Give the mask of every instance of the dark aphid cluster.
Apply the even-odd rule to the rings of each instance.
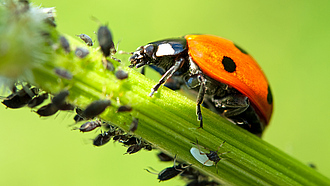
[[[176,174],[181,175],[179,176],[187,182],[187,186],[213,186],[220,185],[207,176],[203,174],[196,169],[191,166],[187,166],[188,164],[181,162],[177,162],[179,163],[179,165],[171,167],[169,167],[157,174],[162,176],[159,178],[157,178],[161,181],[166,181],[163,179],[167,178],[171,179],[172,178],[176,176]],[[173,158],[170,156],[162,152],[156,154],[160,161],[166,162],[171,161],[176,161],[175,157]],[[171,175],[175,176],[171,177]]]
[[[18,89],[16,85],[13,86],[12,94],[6,97],[2,103],[8,107],[9,108],[14,108],[12,109],[20,108],[26,106],[31,107],[29,108],[34,108],[40,105],[46,100],[48,99],[49,95],[48,93],[43,92],[39,89],[35,87],[32,87],[30,84],[22,83],[22,88]],[[65,99],[69,94],[70,93],[66,90],[59,92],[56,96],[53,97],[52,102],[39,108],[39,109],[35,112],[41,116],[50,116],[54,114],[59,110],[73,110],[74,106],[66,102]]]
[[[48,104],[39,108],[36,112],[38,115],[43,116],[49,116],[54,115],[57,111],[61,110],[65,111],[70,110],[74,110],[74,106],[73,105],[66,102],[66,98],[68,97],[69,93],[69,91],[67,90],[63,90],[53,97],[52,101]]]
[[[124,144],[124,146],[128,146],[132,145],[137,144],[140,142],[140,139],[134,136],[127,134],[121,134],[123,135],[118,135],[114,136],[113,140],[116,142],[118,142]]]
[[[29,84],[22,84],[22,88],[20,89],[18,89],[16,83],[12,88],[12,94],[11,94],[5,98],[4,99],[2,102],[7,108],[18,109],[16,108],[21,108],[27,105],[34,97],[38,95],[39,91],[40,90],[35,87],[33,87]]]
[[[109,100],[97,100],[88,105],[84,110],[78,107],[75,108],[76,114],[73,119],[74,119],[76,123],[80,122],[80,121],[92,119],[96,117],[103,112],[107,107],[111,105],[111,101]]]
[[[117,128],[117,127],[111,125],[107,125],[109,126],[109,130],[105,132],[100,133],[100,134],[93,139],[93,145],[96,146],[101,146],[107,143],[111,140],[111,138],[118,135],[122,135],[123,133],[123,131],[122,130]]]
[[[137,152],[141,150],[142,149],[144,149],[150,151],[152,150],[152,148],[151,144],[141,139],[135,144],[133,144],[129,146],[126,153],[124,154],[132,154]]]
[[[93,41],[90,36],[89,36],[85,34],[81,34],[79,35],[75,35],[84,41],[88,46],[93,46]]]
[[[97,100],[88,105],[84,110],[78,107],[76,107],[75,112],[76,110],[76,114],[73,119],[74,119],[76,123],[81,121],[86,120],[92,119],[96,117],[103,112],[104,112],[107,107],[111,105],[111,101],[109,100]]]
[[[151,144],[140,138],[138,138],[130,134],[120,134],[122,135],[117,135],[113,137],[113,140],[123,144],[125,147],[129,147],[128,148],[125,154],[132,154],[137,152],[143,149],[150,151],[152,150],[152,148]]]
[[[144,170],[146,170],[150,173],[158,175],[159,182],[168,180],[173,178],[185,172],[187,168],[191,166],[191,165],[184,164],[178,163],[180,164],[176,165],[176,155],[174,158],[174,163],[172,167],[168,167],[164,169],[158,173],[156,173],[152,172],[147,169]]]

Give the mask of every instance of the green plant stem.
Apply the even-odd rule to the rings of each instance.
[[[63,89],[69,89],[69,102],[84,109],[92,101],[106,98],[111,100],[112,104],[100,117],[127,131],[134,117],[139,119],[138,129],[133,133],[150,142],[155,147],[173,156],[177,155],[178,159],[190,163],[196,168],[220,182],[232,185],[330,185],[330,180],[311,168],[299,162],[261,139],[234,125],[225,119],[202,107],[204,122],[204,129],[198,128],[199,123],[196,119],[196,106],[195,102],[175,92],[163,87],[151,98],[148,95],[155,82],[147,78],[134,70],[119,64],[113,60],[108,59],[116,66],[116,70],[120,68],[129,73],[129,78],[121,81],[115,77],[114,73],[103,68],[102,61],[102,53],[96,48],[89,48],[90,53],[84,60],[75,56],[72,50],[68,55],[60,48],[53,50],[56,43],[51,46],[39,46],[49,56],[46,60],[36,62],[24,70],[24,74],[20,78],[46,91],[54,94]],[[191,142],[195,142],[198,138],[199,144],[212,150],[216,150],[219,145],[225,140],[227,140],[219,152],[231,151],[223,156],[228,159],[220,161],[217,170],[215,166],[207,167],[196,161],[189,152],[191,147],[196,147]],[[55,67],[65,68],[72,73],[73,78],[69,80],[58,77],[54,72]],[[116,113],[119,105],[131,105],[134,111],[127,113]],[[88,46],[68,36],[73,51],[77,46],[87,47]],[[14,64],[20,61],[14,54],[6,58],[5,64]],[[38,49],[37,45],[28,49],[32,52]]]
[[[93,100],[108,98],[112,100],[112,106],[99,117],[114,124],[127,131],[133,117],[139,118],[139,124],[135,134],[152,143],[155,147],[172,155],[177,155],[179,159],[189,163],[220,182],[237,185],[329,185],[330,181],[311,168],[301,163],[289,156],[257,137],[235,126],[226,120],[206,109],[202,110],[205,121],[204,129],[198,129],[199,123],[196,119],[195,110],[195,103],[178,93],[163,87],[152,98],[148,97],[151,88],[155,83],[137,72],[124,66],[118,67],[129,73],[129,78],[124,80],[118,80],[112,72],[105,70],[101,63],[102,56],[100,52],[94,49],[87,60],[73,60],[72,54],[62,55],[54,60],[38,66],[32,69],[33,78],[26,77],[26,81],[32,82],[42,89],[55,93],[65,88],[70,90],[70,101],[76,105],[83,108]],[[218,174],[215,166],[207,167],[196,161],[189,152],[197,138],[200,145],[215,151],[221,142],[227,141],[220,151],[232,151],[226,155],[228,159],[218,162]],[[73,73],[74,78],[70,80],[61,79],[54,74],[53,69],[60,66],[65,67]],[[129,113],[116,113],[118,106],[127,104],[133,106],[133,111]]]

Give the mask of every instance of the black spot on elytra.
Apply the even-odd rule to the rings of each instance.
[[[248,54],[247,51],[246,51],[240,47],[238,45],[234,44],[236,48],[240,50],[242,53],[247,54]]]
[[[224,56],[222,60],[222,65],[223,63],[224,68],[226,71],[231,73],[235,71],[236,69],[236,65],[235,63],[231,58]]]
[[[270,105],[271,103],[272,105],[273,99],[271,91],[270,86],[268,86],[268,92],[267,97],[267,101]]]

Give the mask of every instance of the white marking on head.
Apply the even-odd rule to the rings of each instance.
[[[158,47],[156,54],[157,57],[162,56],[171,55],[175,54],[175,50],[173,49],[171,44],[167,43],[163,44],[160,44]]]

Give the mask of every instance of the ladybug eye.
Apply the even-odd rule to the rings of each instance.
[[[144,48],[144,52],[148,57],[152,57],[154,53],[154,46],[152,45],[148,45]]]

